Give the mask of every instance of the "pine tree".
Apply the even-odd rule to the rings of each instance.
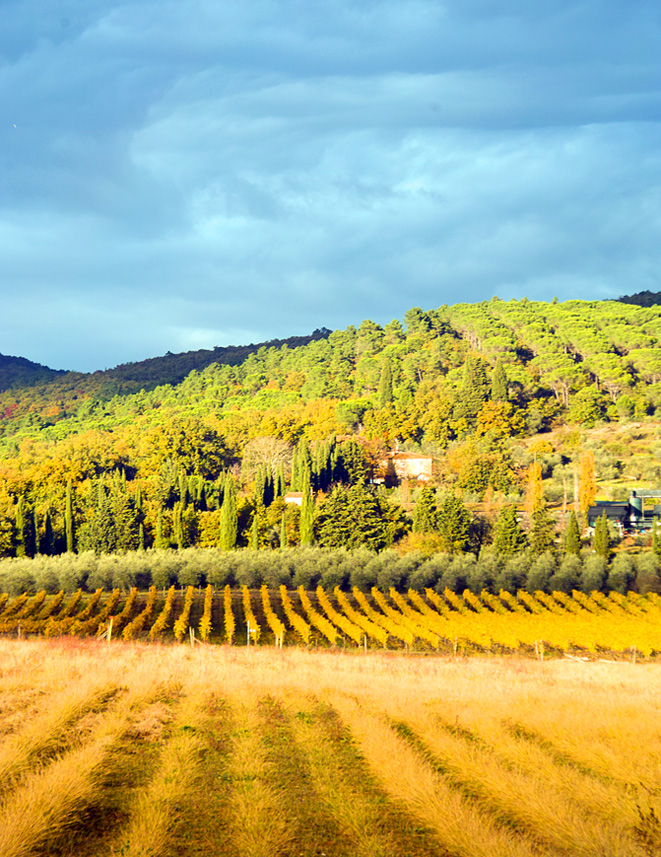
[[[491,376],[491,399],[495,401],[506,401],[508,398],[508,386],[507,377],[500,358],[498,358]]]
[[[385,358],[381,371],[378,396],[378,405],[380,409],[393,402],[392,370],[389,358]]]
[[[593,545],[595,553],[599,556],[607,560],[610,554],[611,544],[608,521],[605,512],[597,520],[595,524],[594,538]]]
[[[580,553],[581,543],[580,531],[576,514],[573,510],[570,515],[565,536],[565,553],[568,555],[577,555]]]
[[[74,540],[73,500],[72,495],[72,485],[71,480],[69,480],[66,491],[65,502],[65,522],[66,544],[67,552],[71,553],[75,551]]]
[[[436,532],[439,527],[439,512],[435,490],[429,486],[424,486],[421,492],[415,507],[413,521],[413,531],[421,533]]]
[[[506,556],[511,555],[524,549],[526,544],[526,540],[519,524],[516,506],[509,506],[504,506],[499,514],[495,525],[494,540],[493,544],[496,552]]]
[[[222,550],[231,550],[235,548],[238,534],[238,526],[236,502],[236,492],[233,480],[229,477],[225,487],[223,503],[221,508],[220,525],[220,546]]]

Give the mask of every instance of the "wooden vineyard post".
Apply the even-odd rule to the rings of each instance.
[[[637,649],[635,645],[633,645],[632,648],[632,662],[635,666],[636,661],[636,657]]]
[[[190,643],[191,647],[194,647],[195,639],[195,634],[193,628],[189,626],[189,633]]]
[[[248,648],[250,645],[250,625],[249,621],[247,621],[246,625],[247,643]]]
[[[113,626],[114,616],[110,616],[108,629],[107,634],[107,641],[109,644],[112,638],[112,630]]]
[[[367,636],[365,633],[364,638],[364,649],[367,654]]]

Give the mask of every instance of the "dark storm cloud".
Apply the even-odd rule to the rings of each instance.
[[[0,352],[20,354],[56,366],[90,369],[164,352],[260,339],[374,319],[383,323],[412,306],[509,296],[604,298],[645,288],[659,289],[660,147],[659,9],[653,3],[407,2],[209,2],[98,2],[22,0],[0,8],[0,275],[4,311],[0,319]]]

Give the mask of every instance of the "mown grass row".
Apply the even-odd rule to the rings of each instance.
[[[158,653],[153,647],[101,650],[89,644],[63,645],[39,641],[0,644],[0,853],[5,857],[66,857],[172,855],[360,855],[364,857],[523,857],[559,855],[630,857],[659,853],[661,828],[656,822],[661,784],[655,748],[657,666],[647,685],[623,663],[614,682],[605,671],[559,686],[552,665],[532,664],[537,676],[510,661],[466,676],[456,671],[456,662],[421,662],[416,670],[378,655],[369,663],[321,653],[293,660],[294,655],[273,650],[238,660],[232,650],[172,648]],[[23,722],[7,722],[8,702],[21,690],[38,689],[40,698]],[[637,731],[641,743],[630,746],[627,725]],[[58,690],[51,682],[55,668],[62,677]],[[632,716],[631,693],[637,696],[638,713]],[[23,666],[21,678],[7,666]],[[542,711],[534,694],[547,698]],[[580,709],[568,704],[578,697]]]

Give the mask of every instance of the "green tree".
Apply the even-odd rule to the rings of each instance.
[[[532,512],[532,524],[529,537],[530,547],[533,554],[537,556],[545,553],[553,548],[555,537],[555,524],[553,519],[543,506]]]
[[[494,531],[494,547],[497,553],[505,556],[509,556],[518,552],[524,549],[526,545],[526,539],[519,523],[517,511],[515,506],[511,505],[503,507],[497,518]]]
[[[454,417],[456,421],[464,420],[469,424],[473,423],[483,405],[487,401],[490,391],[490,386],[487,376],[485,362],[477,356],[469,355],[466,361],[462,383],[459,389],[454,411]]]
[[[235,548],[237,540],[238,530],[238,523],[236,497],[236,488],[232,479],[228,478],[225,484],[224,496],[221,509],[220,528],[220,542],[219,547],[223,550],[231,550]]]
[[[506,401],[508,398],[508,385],[507,376],[499,357],[491,375],[491,399],[494,401]]]
[[[594,550],[596,554],[606,560],[609,558],[611,550],[611,543],[608,520],[604,512],[597,520],[595,524],[593,544]]]
[[[74,528],[73,501],[73,489],[71,479],[67,484],[65,499],[65,522],[66,548],[67,552],[71,553],[75,551]]]
[[[443,550],[449,553],[462,553],[467,549],[470,539],[471,516],[461,499],[452,494],[446,494],[439,505],[438,522],[438,531],[441,538]]]
[[[302,493],[303,494],[301,507],[300,522],[300,544],[303,546],[311,546],[314,542],[314,499],[311,485],[309,482],[303,486]]]
[[[393,401],[393,394],[392,373],[391,364],[389,358],[385,358],[381,371],[379,384],[378,405],[381,408],[385,407]]]
[[[439,510],[437,502],[435,490],[430,486],[424,486],[421,491],[414,510],[413,525],[413,531],[421,533],[437,532],[439,528]]]
[[[15,507],[15,553],[17,557],[23,557],[27,555],[27,525],[24,496],[20,494]]]
[[[359,483],[347,488],[336,486],[320,505],[316,516],[315,529],[318,544],[324,547],[346,547],[351,549],[364,546],[374,550],[380,550],[388,546],[407,529],[402,507],[395,507],[385,498],[375,494]]]
[[[580,553],[581,543],[580,531],[577,516],[573,510],[570,514],[566,532],[565,535],[565,554],[570,555],[577,555]]]

